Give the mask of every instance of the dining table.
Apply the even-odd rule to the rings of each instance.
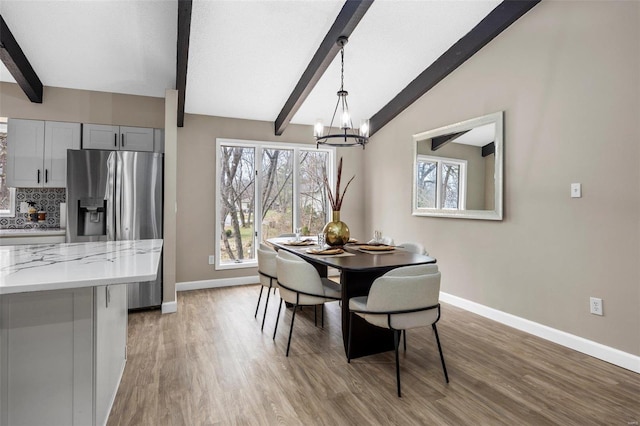
[[[347,355],[350,323],[349,298],[368,295],[370,289],[375,279],[396,268],[405,266],[437,263],[435,258],[406,250],[401,246],[394,246],[384,250],[369,251],[364,249],[366,245],[355,242],[342,246],[342,253],[326,254],[318,254],[319,248],[316,237],[303,237],[298,241],[291,237],[279,237],[266,240],[277,250],[285,250],[298,256],[313,265],[322,277],[327,277],[328,268],[335,268],[340,272],[342,333],[345,352]],[[394,350],[394,338],[391,330],[370,324],[358,315],[354,315],[351,324],[351,359],[388,351]],[[306,245],[302,245],[300,241],[306,241]]]

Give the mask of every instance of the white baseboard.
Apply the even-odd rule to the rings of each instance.
[[[258,284],[260,281],[258,275],[254,276],[241,277],[218,279],[195,281],[176,283],[176,291],[183,291],[223,287],[252,284]]]
[[[172,313],[176,313],[177,311],[177,301],[173,301],[171,302],[163,302],[161,306],[161,310],[162,314]]]
[[[441,291],[439,300],[525,332],[610,363],[640,374],[640,356],[633,355],[575,335],[568,333],[485,306]]]

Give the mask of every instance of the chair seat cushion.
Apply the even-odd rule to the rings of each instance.
[[[367,296],[360,296],[358,297],[354,297],[349,300],[349,309],[358,311],[359,310],[366,310],[367,300]]]

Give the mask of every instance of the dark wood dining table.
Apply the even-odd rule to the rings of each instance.
[[[390,253],[379,253],[373,254],[362,252],[357,244],[348,244],[344,246],[344,250],[353,256],[330,256],[316,255],[307,253],[307,249],[319,247],[287,245],[291,238],[271,238],[267,241],[276,248],[285,250],[299,256],[314,266],[322,277],[326,277],[329,267],[339,269],[342,294],[341,312],[342,316],[342,331],[345,354],[347,350],[349,331],[349,298],[367,295],[374,280],[389,271],[398,267],[414,265],[436,263],[436,259],[432,257],[413,253],[398,247]],[[354,315],[352,326],[351,359],[387,351],[394,350],[394,340],[392,330],[378,327],[370,324],[358,316]]]

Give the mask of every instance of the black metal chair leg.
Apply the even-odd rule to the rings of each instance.
[[[402,331],[403,337],[404,350],[406,353],[407,349],[406,336],[407,330],[404,330]]]
[[[293,310],[291,322],[289,335],[286,353],[287,358],[288,357],[290,346],[291,341],[292,333],[295,317],[296,309],[297,309],[297,305],[294,305]]]
[[[349,319],[348,340],[347,353],[347,357],[348,363],[350,363],[351,355],[351,348],[352,332],[353,312],[350,312]]]
[[[267,309],[269,301],[270,291],[270,287],[267,291],[266,301],[265,303],[263,317],[261,329],[261,331],[263,331],[266,317]]]
[[[277,329],[280,315],[281,311],[282,303],[282,299],[280,299],[280,301],[277,315],[276,320],[275,326],[274,328],[273,339],[275,339]]]
[[[255,315],[254,313],[254,318],[258,317],[257,316],[258,311],[261,298],[264,287],[261,284],[260,290],[258,302],[256,308]]]
[[[438,347],[442,365],[446,381],[446,383],[449,383],[449,380],[447,371],[443,354],[438,334],[436,325],[435,322],[432,326],[436,339]]]
[[[398,397],[401,397],[401,384],[400,379],[399,358],[399,354],[398,354],[400,335],[401,331],[397,330],[394,330],[394,339],[395,353],[396,369],[397,387],[397,391]]]

